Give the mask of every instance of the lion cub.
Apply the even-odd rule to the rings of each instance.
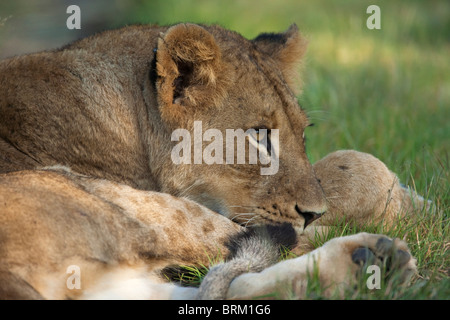
[[[360,234],[334,239],[323,246],[301,257],[275,264],[278,259],[277,243],[294,244],[293,239],[282,241],[272,235],[278,231],[276,225],[270,233],[250,233],[230,220],[192,201],[156,192],[136,190],[128,186],[101,179],[96,179],[74,173],[67,168],[57,166],[38,171],[23,171],[0,175],[0,200],[3,205],[0,228],[2,239],[0,278],[0,296],[4,298],[60,299],[64,298],[99,299],[111,298],[174,299],[201,299],[248,298],[279,290],[280,284],[277,279],[297,290],[297,299],[302,297],[313,261],[321,261],[318,267],[327,271],[321,281],[331,294],[335,288],[349,287],[358,280],[357,272],[346,272],[361,267],[361,261],[371,256],[389,258],[407,282],[415,270],[415,263],[405,243],[379,235]],[[330,196],[329,220],[323,217],[316,222],[326,226],[333,218],[348,212],[347,219],[353,219],[372,211],[379,218],[396,216],[423,205],[423,199],[414,194],[411,198],[383,163],[372,156],[354,151],[338,151],[317,162],[314,167],[326,194]],[[161,272],[165,267],[196,262],[205,265],[218,255],[227,261],[211,269],[200,288],[184,288],[165,282]],[[364,189],[363,195],[378,205],[380,198],[392,199],[384,209],[380,206],[352,206],[360,196],[357,191],[338,198],[336,190],[351,190],[377,180],[384,181],[384,187]],[[69,287],[72,275],[66,271],[72,266],[78,266],[80,270],[81,288]],[[280,224],[281,232],[285,237],[294,230]],[[298,239],[300,245],[305,245],[304,238],[311,226]],[[342,177],[336,170],[350,172],[346,180]]]

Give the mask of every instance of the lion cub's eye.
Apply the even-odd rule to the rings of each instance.
[[[265,153],[269,156],[271,156],[271,148],[270,129],[269,129],[265,127],[261,127],[257,128],[252,128],[250,131],[249,137],[249,141],[258,149],[260,153]]]

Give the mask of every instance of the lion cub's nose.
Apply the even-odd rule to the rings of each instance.
[[[325,212],[326,211],[321,212],[317,212],[303,211],[297,206],[299,205],[295,205],[295,209],[297,213],[303,217],[305,221],[304,225],[304,229],[311,223],[321,217]]]

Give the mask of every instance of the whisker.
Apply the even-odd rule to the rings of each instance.
[[[255,216],[253,217],[246,222],[244,226],[247,228],[250,222],[255,219],[258,218],[259,218],[259,216]]]
[[[192,189],[196,186],[201,184],[202,183],[198,181],[194,181],[192,184],[182,190],[177,196],[179,197],[183,197]]]
[[[235,216],[233,217],[248,216],[252,216],[256,214],[252,212],[246,212],[244,213],[239,213]]]
[[[256,206],[244,206],[238,205],[234,205],[232,206],[228,206],[231,207],[246,208],[259,208]]]
[[[236,215],[230,219],[232,221],[240,217],[249,216],[254,216],[255,214],[256,213],[249,212],[247,213],[240,213]]]

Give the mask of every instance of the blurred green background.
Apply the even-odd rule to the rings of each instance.
[[[420,193],[427,193],[429,188],[438,183],[441,193],[440,200],[448,204],[448,175],[450,139],[450,1],[372,1],[356,0],[334,1],[330,0],[226,1],[209,0],[59,1],[19,1],[3,0],[0,5],[0,57],[58,47],[72,40],[106,29],[135,23],[170,24],[181,22],[217,23],[252,38],[262,32],[284,31],[294,21],[310,42],[303,75],[305,86],[299,101],[316,126],[308,129],[308,153],[313,162],[337,149],[355,149],[373,154],[381,159],[407,183],[415,183]],[[65,23],[67,18],[66,9],[72,3],[81,7],[81,30],[67,30]],[[367,7],[376,3],[381,9],[381,30],[370,30],[366,27]]]

